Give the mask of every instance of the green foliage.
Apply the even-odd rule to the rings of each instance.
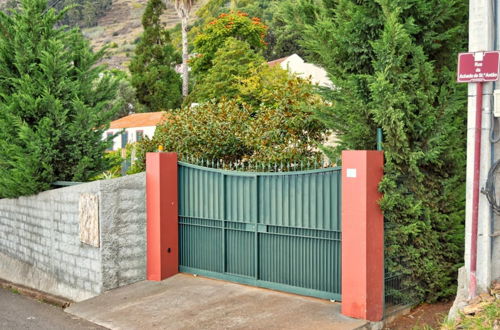
[[[319,121],[313,118],[311,110],[324,105],[322,99],[313,92],[313,87],[310,82],[291,75],[279,67],[270,68],[259,53],[263,44],[262,33],[265,29],[259,19],[250,19],[243,13],[221,14],[218,19],[211,22],[205,30],[206,36],[197,40],[211,41],[202,46],[217,46],[205,73],[201,75],[187,103],[202,102],[199,106],[186,107],[175,113],[168,114],[164,123],[158,127],[152,140],[147,139],[139,143],[137,165],[134,171],[144,170],[145,153],[157,150],[160,145],[166,150],[178,152],[181,157],[193,157],[202,159],[218,159],[227,162],[241,161],[246,163],[269,162],[282,162],[286,163],[317,159],[321,156],[317,146],[324,139],[325,128]],[[253,42],[254,48],[248,41]]]
[[[161,25],[160,16],[165,7],[164,3],[160,0],[149,0],[142,21],[144,32],[135,50],[135,54],[131,62],[129,67],[131,74],[131,82],[135,89],[138,100],[151,111],[157,111],[175,108],[179,106],[181,102],[181,78],[172,67],[180,60],[180,56],[175,50],[171,42],[169,32]]]
[[[196,13],[196,16],[204,21],[208,19],[212,19],[212,18],[217,16],[222,13],[220,8],[226,7],[227,1],[228,0],[208,0],[204,5],[200,7]]]
[[[97,24],[98,18],[103,14],[99,15],[97,7],[92,3],[89,1],[87,1],[83,3],[83,4],[80,11],[81,15],[80,26],[90,27],[98,25]]]
[[[97,25],[98,19],[104,16],[112,7],[112,0],[62,0],[61,2],[55,3],[55,9],[61,10],[69,6],[73,7],[62,19],[61,23],[71,26],[86,27],[92,27]]]
[[[344,149],[375,149],[377,126],[384,131],[385,176],[379,188],[384,194],[381,204],[386,222],[386,267],[388,272],[401,275],[408,279],[404,286],[411,286],[412,301],[428,300],[432,301],[453,294],[457,269],[462,259],[463,241],[466,121],[464,90],[455,84],[454,75],[456,52],[466,45],[466,2],[462,0],[432,1],[362,1],[341,0],[332,2],[332,6],[323,5],[317,23],[305,26],[303,42],[311,58],[327,69],[336,89],[330,93],[332,105],[316,113],[322,121],[336,132],[340,142],[334,150],[330,150],[335,157]]]
[[[208,71],[213,64],[213,60],[218,49],[223,47],[227,39],[232,37],[244,41],[248,43],[251,49],[257,52],[262,50],[265,46],[265,37],[267,27],[261,22],[259,18],[249,18],[247,14],[240,12],[232,12],[228,14],[224,13],[217,18],[205,25],[201,33],[196,36],[194,40],[194,51],[198,56],[191,61],[191,66],[194,73],[199,75]]]
[[[112,8],[112,0],[59,0],[57,1],[50,1],[49,6],[57,11],[61,11],[65,8],[69,8],[57,23],[59,25],[66,25],[74,27],[92,27],[97,25],[98,19],[104,16]],[[17,8],[20,4],[21,0],[8,0],[4,5],[0,4],[0,10],[12,9]]]
[[[302,38],[302,31],[305,25],[313,23],[322,5],[326,1],[316,0],[210,0],[196,13],[202,22],[207,22],[211,20],[222,13],[227,13],[231,11],[240,11],[246,13],[252,17],[259,17],[269,28],[265,37],[265,41],[268,47],[264,51],[263,56],[269,60],[289,56],[295,53],[301,56],[305,55],[305,51],[299,43]],[[191,32],[194,35],[199,34],[199,30],[196,25]]]
[[[498,328],[500,317],[500,299],[493,297],[492,302],[482,302],[476,305],[478,309],[478,312],[471,315],[463,315],[462,313],[454,320],[448,320],[441,325],[440,329],[445,330],[465,329],[484,330],[489,330]]]
[[[275,59],[296,54],[300,56],[304,56],[305,52],[299,43],[302,38],[301,32],[306,24],[310,24],[314,22],[321,6],[319,0],[286,0],[282,1],[278,0],[271,1],[263,0],[254,0],[252,1],[242,2],[238,5],[238,9],[261,18],[265,24],[269,26],[269,30],[266,39],[268,47],[263,55],[268,59]]]
[[[138,144],[138,158],[136,171],[144,170],[145,158],[145,153],[156,151],[161,144],[165,150],[177,152],[180,157],[191,157],[217,160],[224,160],[225,162],[240,161],[251,163],[267,162],[280,163],[298,162],[309,159],[318,159],[320,153],[311,147],[322,140],[323,127],[299,106],[291,106],[285,111],[267,106],[263,106],[257,109],[251,106],[237,101],[224,98],[217,102],[208,102],[195,107],[185,108],[176,113],[169,113],[163,125],[158,126],[153,140],[145,139]]]
[[[109,161],[110,165],[109,169],[97,175],[90,179],[93,181],[100,180],[104,180],[121,177],[121,173],[123,160],[121,156],[121,149],[118,150],[107,152],[104,157]]]
[[[116,82],[110,75],[103,74],[103,68],[96,65],[104,53],[93,53],[89,44],[78,30],[69,30],[65,28],[55,28],[62,15],[47,7],[46,0],[23,0],[19,9],[12,12],[10,16],[0,12],[0,109],[0,198],[33,194],[49,188],[53,181],[84,181],[109,168],[110,162],[102,156],[110,143],[100,139],[116,109],[109,108],[109,102],[115,98]]]
[[[229,98],[238,97],[240,94],[243,80],[252,75],[254,71],[265,63],[264,58],[250,49],[248,43],[229,37],[223,46],[216,51],[213,61],[213,65],[199,80],[189,98],[190,101],[201,102],[213,99],[219,99],[223,96]]]
[[[109,160],[112,165],[110,169],[91,179],[94,180],[103,180],[121,177],[121,176],[125,175],[136,174],[142,171],[134,171],[134,167],[129,165],[134,164],[137,145],[137,141],[132,143],[127,143],[125,148],[120,148],[116,150],[112,151],[107,151],[105,157]]]
[[[312,91],[313,87],[309,82],[290,75],[282,69],[261,65],[247,77],[243,77],[233,97],[220,96],[198,106],[187,107],[177,112],[168,114],[164,123],[158,127],[152,140],[146,139],[138,144],[138,159],[136,171],[144,170],[145,153],[156,151],[161,144],[166,151],[175,151],[182,157],[193,157],[202,159],[218,159],[226,162],[243,161],[249,163],[269,162],[276,163],[287,163],[318,159],[321,155],[316,146],[324,140],[325,127],[311,115],[311,110],[324,105],[322,99]]]
[[[116,96],[112,102],[111,101],[107,108],[116,108],[117,110],[113,118],[111,119],[115,120],[123,117],[133,113],[147,112],[147,108],[139,102],[136,96],[136,89],[131,85],[130,78],[126,72],[114,69],[109,72],[118,82],[118,88]]]
[[[311,107],[321,107],[323,104],[320,97],[315,92],[309,81],[295,77],[278,66],[270,67],[261,55],[252,51],[247,43],[230,37],[223,47],[218,50],[214,59],[214,64],[196,86],[189,100],[195,102],[205,102],[210,100],[233,99],[254,107],[267,106],[274,108],[279,108],[286,111],[289,105],[295,106],[305,99]]]

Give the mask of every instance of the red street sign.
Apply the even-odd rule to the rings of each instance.
[[[458,67],[457,82],[485,82],[498,80],[499,76],[499,65],[500,51],[488,51],[486,52],[462,53],[458,54]]]

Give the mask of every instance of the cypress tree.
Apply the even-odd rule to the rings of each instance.
[[[464,156],[464,137],[465,131],[463,102],[449,99],[448,95],[454,93],[452,88],[441,96],[434,65],[424,53],[423,46],[416,45],[400,21],[400,9],[383,4],[386,20],[381,38],[373,43],[375,59],[373,66],[374,74],[368,79],[371,98],[368,108],[375,124],[383,129],[385,136],[385,176],[380,188],[384,196],[381,202],[388,228],[386,236],[387,252],[387,267],[394,273],[405,274],[405,285],[412,288],[404,298],[418,301],[425,298],[433,300],[450,296],[455,292],[453,284],[462,255],[463,222],[464,192],[462,179],[465,167]],[[456,118],[463,120],[456,123]]]
[[[162,25],[160,19],[161,14],[165,8],[165,4],[160,0],[149,0],[142,19],[142,23],[144,28],[144,32],[129,67],[131,74],[131,83],[136,89],[136,94],[139,101],[151,111],[158,111],[176,108],[180,105],[182,100],[181,89],[181,79],[180,75],[176,73],[173,67],[180,57],[176,52],[171,42],[169,33]]]
[[[433,301],[453,294],[457,269],[462,261],[465,187],[466,110],[463,86],[457,86],[455,82],[456,52],[465,48],[467,3],[462,0],[361,1],[339,0],[330,2],[330,7],[325,5],[317,22],[306,29],[302,43],[312,59],[326,68],[336,88],[328,94],[332,99],[332,105],[317,112],[318,117],[338,134],[339,145],[328,152],[336,158],[343,149],[375,149],[377,127],[384,131],[385,176],[379,189],[385,194],[381,203],[386,225],[386,272],[393,274],[402,274],[409,291],[405,292],[406,298],[415,302],[423,300]]]
[[[19,8],[8,15],[0,12],[0,198],[32,194],[49,188],[51,183],[58,180],[75,181],[85,181],[108,169],[110,165],[103,155],[110,142],[102,140],[102,133],[107,128],[115,110],[107,106],[116,94],[116,83],[108,76],[102,74],[103,68],[96,65],[104,53],[93,53],[89,44],[78,30],[56,27],[65,11],[58,13],[48,8],[46,0],[23,0]]]

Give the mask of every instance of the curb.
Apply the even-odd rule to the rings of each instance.
[[[69,306],[73,301],[57,296],[34,289],[21,285],[17,284],[1,279],[0,280],[0,288],[2,288],[13,291],[17,291],[18,293],[52,305],[54,305],[63,309]]]
[[[367,323],[352,330],[380,330],[384,328],[386,324],[390,323],[396,318],[400,316],[409,314],[414,306],[410,305],[404,305],[396,308],[392,310],[388,313],[385,313],[383,319],[377,322],[371,321],[367,321]]]

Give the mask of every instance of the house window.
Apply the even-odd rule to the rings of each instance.
[[[136,142],[138,142],[142,140],[144,135],[144,131],[142,130],[137,130],[136,133]]]
[[[121,136],[121,148],[125,148],[128,142],[128,132],[126,131],[124,131]]]
[[[106,150],[108,151],[112,151],[114,147],[114,141],[110,138],[114,135],[113,134],[112,132],[107,132],[106,134],[107,140],[111,140],[111,144],[109,146]]]

